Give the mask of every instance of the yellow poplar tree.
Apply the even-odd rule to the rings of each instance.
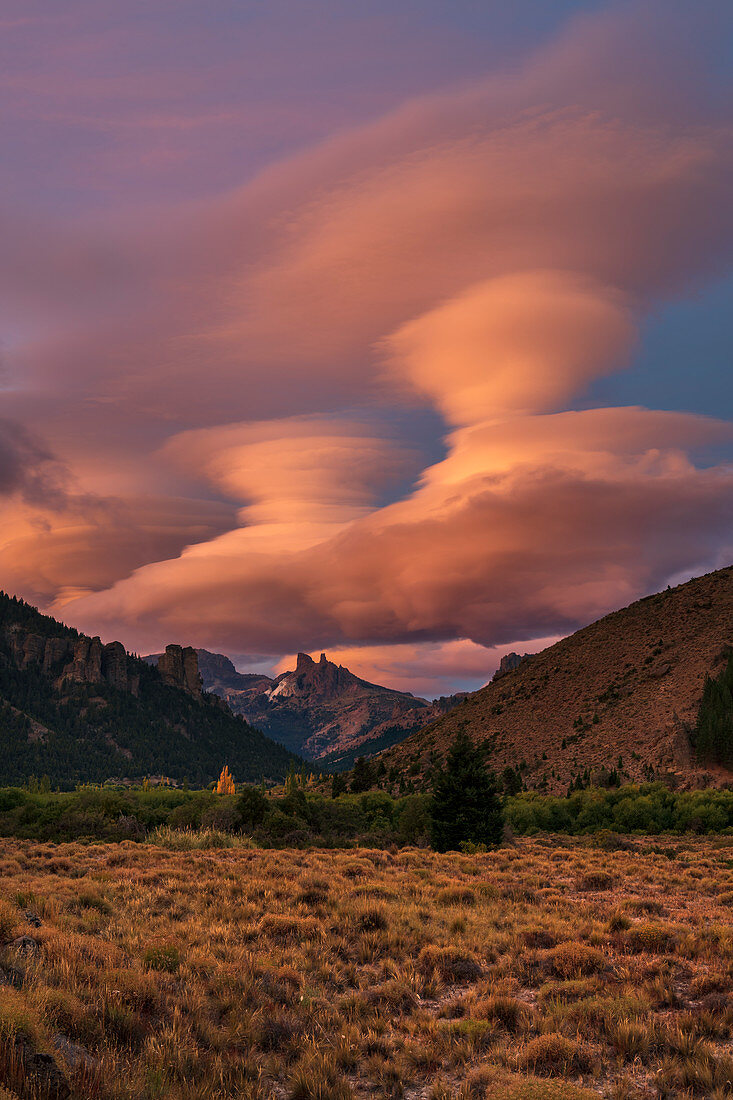
[[[230,773],[227,765],[225,764],[221,772],[216,788],[216,793],[224,795],[231,795],[235,793],[235,784],[233,778]]]

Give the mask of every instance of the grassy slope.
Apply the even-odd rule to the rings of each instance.
[[[527,761],[526,781],[534,786],[546,773],[550,790],[565,790],[572,776],[588,768],[613,767],[623,757],[625,779],[645,779],[649,767],[677,771],[683,781],[698,782],[687,736],[696,718],[706,673],[718,674],[733,643],[733,566],[641,600],[594,623],[526,661],[515,671],[477,692],[449,714],[383,755],[387,768],[395,764],[406,772],[411,762],[426,768],[431,750],[440,755],[459,730],[464,730],[476,741],[486,742],[487,760],[497,769]],[[731,776],[722,773],[714,778],[729,782]]]

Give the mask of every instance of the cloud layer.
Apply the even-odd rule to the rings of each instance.
[[[582,408],[587,389],[598,377],[630,367],[644,313],[726,270],[733,245],[731,118],[723,96],[681,62],[698,32],[693,19],[671,19],[656,42],[658,11],[641,7],[579,21],[520,69],[422,99],[279,164],[214,203],[62,231],[14,223],[0,275],[15,301],[8,407],[47,440],[36,454],[16,428],[4,437],[6,513],[0,553],[3,582],[58,608],[75,623],[145,650],[174,639],[236,652],[273,653],[328,648],[387,673],[392,652],[395,684],[435,682],[445,689],[435,658],[495,661],[494,647],[563,633],[677,575],[726,562],[733,541],[733,470],[704,456],[733,446],[729,423],[641,408]],[[59,455],[78,489],[74,514],[26,498],[46,449]],[[442,438],[425,436],[425,407],[443,420]]]

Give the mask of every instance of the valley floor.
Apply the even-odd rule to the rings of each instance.
[[[365,1096],[424,1098],[506,1097],[510,1100],[583,1100],[600,1095],[622,1100],[691,1095],[722,1098],[733,1091],[731,979],[733,974],[733,838],[639,838],[608,851],[590,839],[539,837],[481,855],[439,855],[422,849],[272,851],[236,849],[178,852],[130,842],[89,846],[0,841],[0,1100],[20,1096],[194,1100],[232,1097],[337,1100]]]

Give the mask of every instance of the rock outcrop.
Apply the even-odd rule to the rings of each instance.
[[[520,665],[529,655],[525,654],[521,655],[513,651],[501,657],[499,667],[491,680],[495,681],[500,679],[509,673],[517,669]]]
[[[39,665],[45,674],[56,675],[60,683],[107,683],[121,691],[130,691],[137,696],[139,684],[139,675],[130,675],[128,668],[128,656],[121,642],[115,641],[103,645],[100,638],[83,635],[59,637],[55,636],[47,637],[26,631],[19,627],[12,627],[7,633],[13,657],[19,668],[24,670],[35,664]]]
[[[64,671],[63,678],[69,680],[81,683],[98,683],[102,681],[102,644],[100,638],[96,636],[92,638],[82,635],[78,639],[74,647],[73,662],[70,669]]]
[[[233,710],[274,739],[309,759],[345,759],[354,753],[369,755],[402,738],[426,722],[436,718],[450,707],[448,699],[434,705],[412,695],[362,680],[345,667],[332,662],[322,653],[317,661],[305,652],[298,653],[295,669],[271,678],[262,675],[238,673],[227,657],[199,650],[206,689],[222,696]]]
[[[197,651],[192,647],[182,647],[176,644],[169,644],[158,660],[157,667],[163,681],[171,686],[181,688],[196,697],[200,697],[202,693],[202,679],[199,671]]]

